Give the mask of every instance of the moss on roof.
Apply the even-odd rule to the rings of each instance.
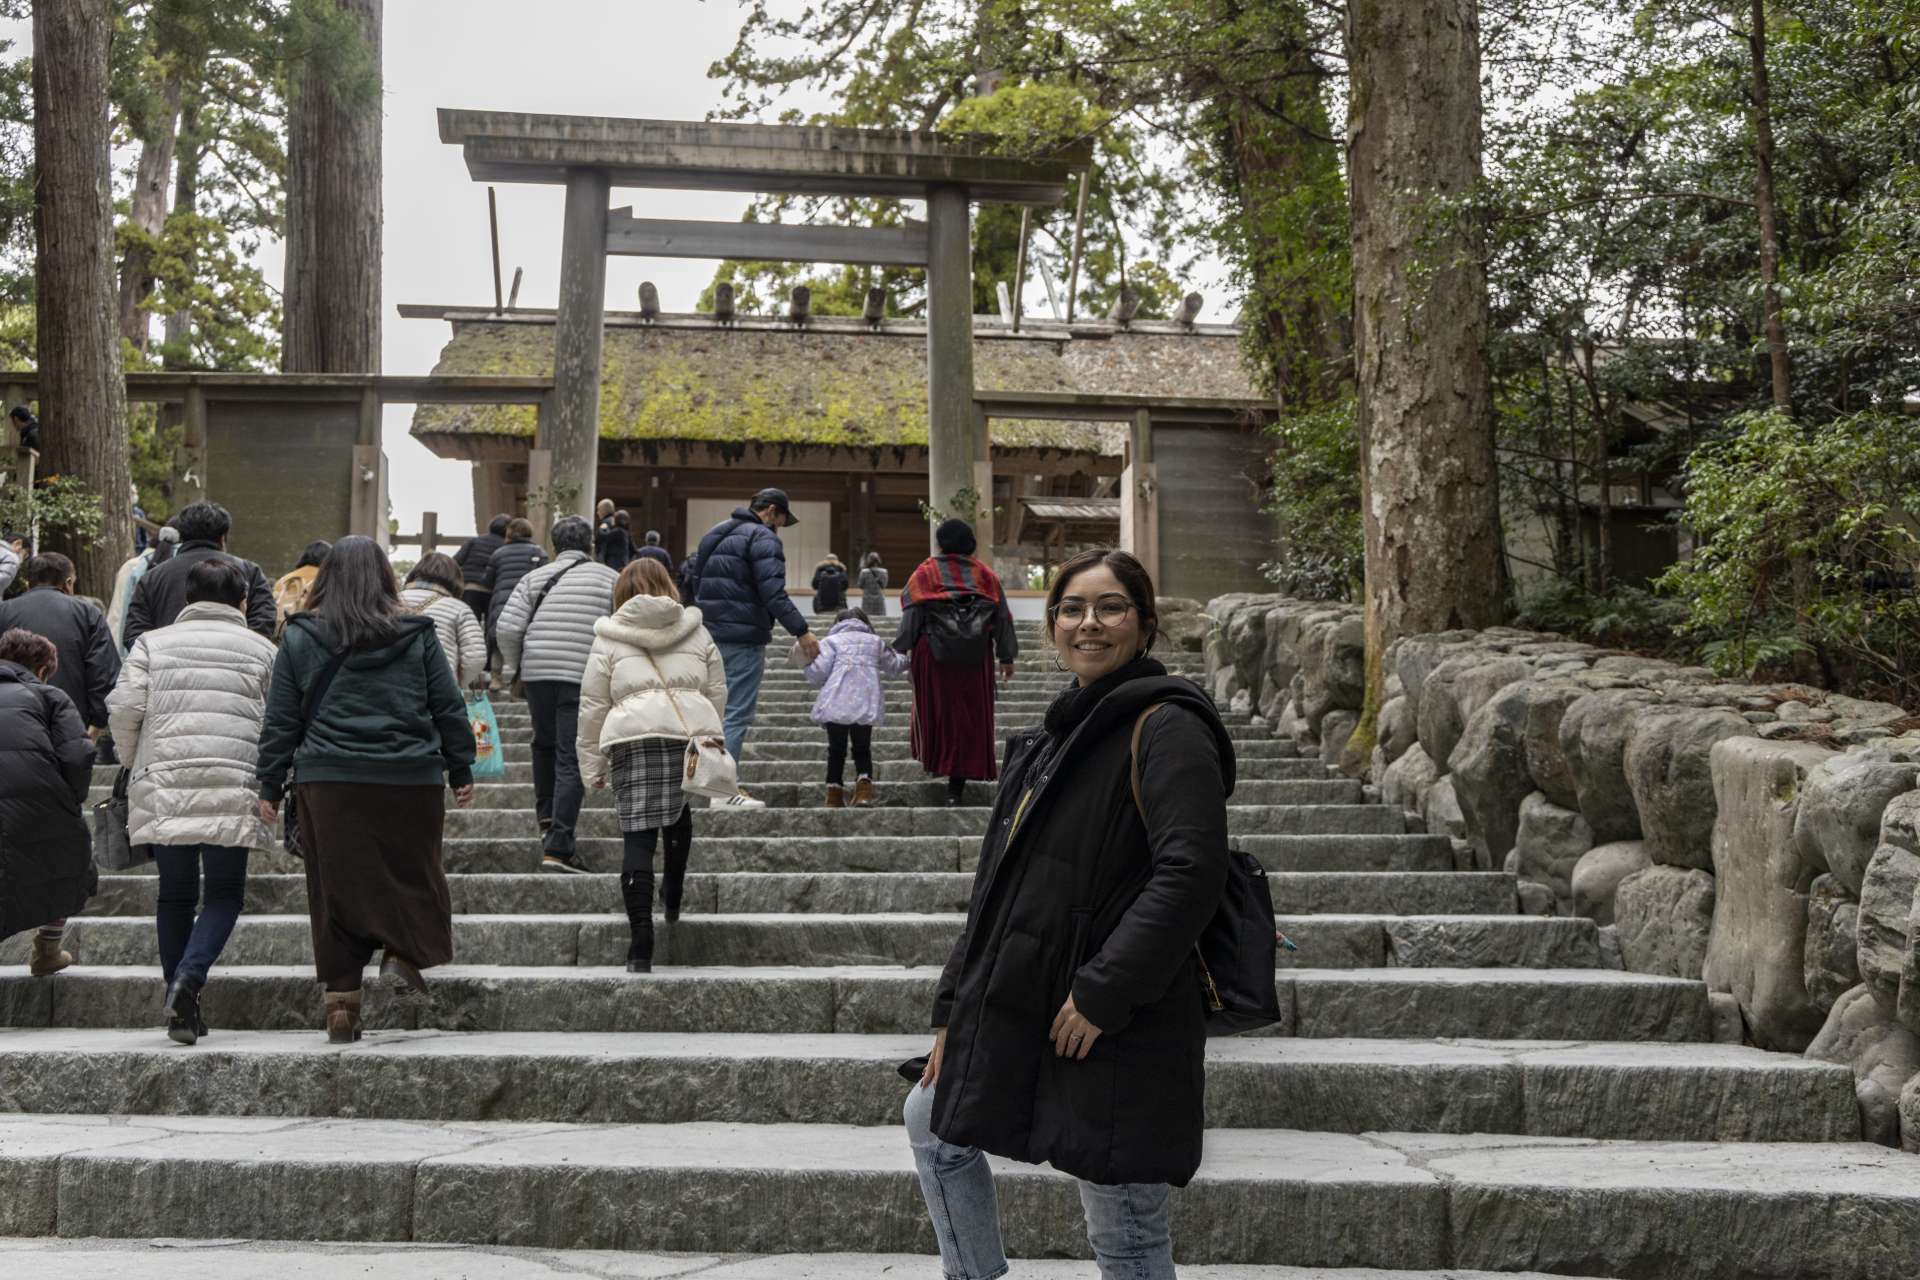
[[[924,337],[780,330],[607,327],[604,337],[600,435],[604,439],[820,444],[861,448],[927,445],[926,352]],[[553,366],[551,324],[460,322],[433,372],[442,375],[550,375]],[[1100,390],[1074,385],[1057,341],[989,339],[975,341],[975,385],[999,390],[1072,391]],[[1039,448],[1108,455],[1118,454],[1125,430],[1108,424],[994,419],[993,444],[1003,448]],[[415,436],[444,433],[533,436],[536,412],[530,406],[420,405],[410,428]]]

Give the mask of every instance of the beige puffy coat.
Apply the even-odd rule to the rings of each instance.
[[[134,844],[208,844],[255,849],[275,848],[273,833],[258,816],[253,785],[259,738],[276,650],[271,642],[250,630],[241,609],[211,602],[189,603],[171,625],[143,633],[135,643],[107,700],[111,730],[119,753],[132,769],[129,791],[129,837]]]
[[[719,650],[703,626],[701,611],[664,597],[641,595],[629,600],[611,616],[599,620],[581,684],[577,748],[583,780],[589,788],[610,780],[609,749],[617,744],[646,738],[721,735],[726,702],[726,678]]]
[[[458,686],[463,690],[487,680],[487,653],[484,630],[478,618],[465,601],[446,592],[442,587],[417,582],[401,592],[399,598],[403,610],[428,617],[434,623],[436,634]]]

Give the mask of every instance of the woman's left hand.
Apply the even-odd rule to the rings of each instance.
[[[453,790],[456,807],[465,808],[471,805],[474,795],[474,784],[470,783]]]
[[[276,805],[264,799],[257,799],[257,814],[261,820],[271,826],[279,821],[279,813]]]
[[[1103,1032],[1077,1011],[1073,998],[1070,994],[1053,1021],[1049,1036],[1054,1045],[1057,1057],[1071,1057],[1083,1060]]]

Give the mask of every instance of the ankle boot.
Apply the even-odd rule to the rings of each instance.
[[[651,973],[655,934],[652,916],[652,879],[650,873],[634,872],[623,874],[621,883],[623,898],[630,930],[630,941],[626,968],[629,973]]]
[[[176,1043],[192,1046],[204,1032],[198,1000],[198,991],[185,978],[176,978],[167,991],[164,1006],[168,1016],[167,1031],[168,1038]]]
[[[826,790],[826,807],[832,809],[840,809],[846,807],[847,801],[847,793],[843,786],[836,784],[829,784]]]
[[[36,934],[33,939],[29,967],[30,975],[34,977],[50,976],[74,964],[74,956],[62,948],[62,938]]]
[[[852,803],[853,807],[872,807],[875,801],[875,793],[873,781],[869,776],[863,775],[857,779],[853,792]]]
[[[325,1026],[328,1042],[332,1044],[350,1044],[361,1039],[360,1017],[363,994],[361,990],[342,992],[324,992],[326,1014]]]

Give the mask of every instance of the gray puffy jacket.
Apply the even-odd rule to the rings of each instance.
[[[526,575],[516,586],[499,619],[495,633],[502,655],[505,678],[527,681],[557,681],[578,684],[584,674],[594,638],[594,623],[611,613],[613,589],[618,576],[612,569],[591,559],[584,551],[570,550]],[[537,617],[532,615],[534,603],[549,580],[564,574],[539,606]]]

